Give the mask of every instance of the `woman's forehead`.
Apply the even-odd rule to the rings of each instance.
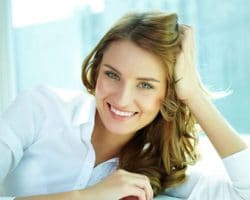
[[[133,42],[128,40],[120,40],[111,43],[104,53],[102,61],[102,64],[110,65],[124,73],[135,73],[135,74],[156,76],[160,77],[164,76],[165,72],[164,67],[160,59],[156,56],[150,52],[140,47]]]

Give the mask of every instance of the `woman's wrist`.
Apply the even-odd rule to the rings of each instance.
[[[183,102],[192,110],[197,108],[201,108],[199,107],[202,106],[208,103],[210,104],[210,100],[208,96],[202,92],[194,92],[193,94],[188,97],[190,98],[186,98]]]
[[[77,191],[75,195],[76,195],[75,198],[75,199],[80,200],[84,200],[82,199],[86,200],[90,200],[95,199],[94,193],[92,192],[91,188],[84,188],[86,189],[79,190]]]
[[[93,199],[97,200],[102,199],[106,199],[103,197],[103,193],[98,190],[98,191],[97,193],[97,188],[95,186],[97,185],[93,185],[93,186],[88,187],[81,190],[78,190],[78,196],[81,197],[76,199],[83,200],[83,199],[86,200],[93,200]]]

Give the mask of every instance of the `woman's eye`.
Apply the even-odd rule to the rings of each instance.
[[[138,87],[144,89],[153,89],[154,87],[150,84],[146,82],[141,82],[143,83],[140,83]]]
[[[119,76],[115,73],[110,71],[105,71],[105,75],[110,78],[115,80],[119,80]]]

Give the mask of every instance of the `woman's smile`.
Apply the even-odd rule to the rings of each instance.
[[[108,106],[112,114],[116,114],[114,115],[124,118],[129,118],[135,115],[136,113],[137,115],[137,112],[123,111],[119,109],[115,108],[115,107],[108,103]]]

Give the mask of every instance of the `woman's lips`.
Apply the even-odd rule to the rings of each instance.
[[[125,111],[123,111],[113,107],[111,104],[107,103],[110,111],[111,111],[111,113],[116,115],[117,116],[126,118],[124,117],[131,117],[135,115],[136,113],[137,115],[137,112]]]

